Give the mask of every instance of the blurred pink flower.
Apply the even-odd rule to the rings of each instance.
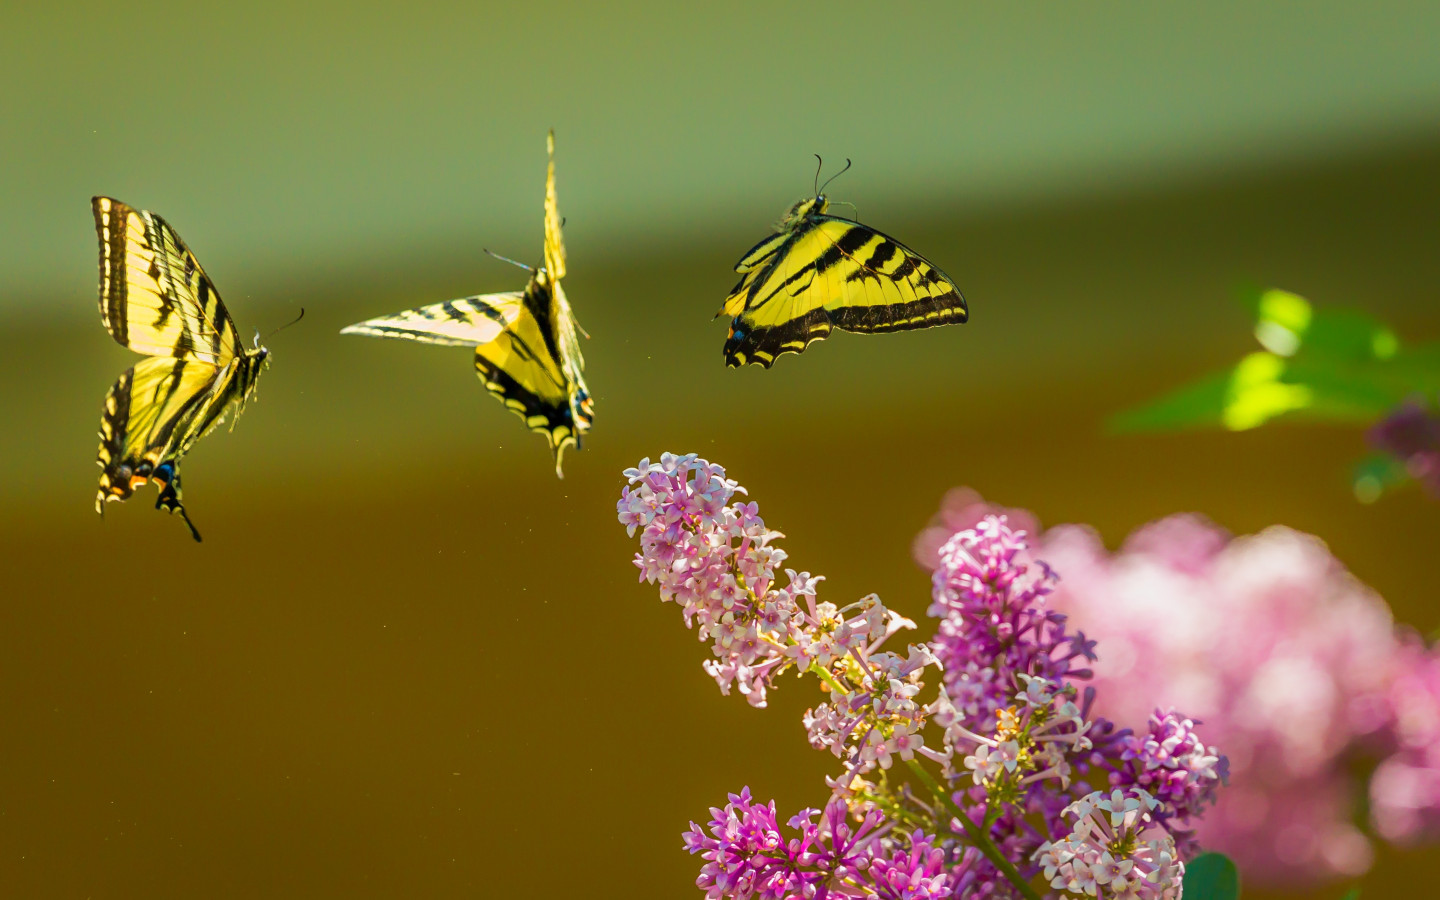
[[[1377,767],[1370,784],[1371,810],[1377,832],[1386,839],[1399,843],[1412,843],[1424,836],[1440,833],[1440,653],[1426,649],[1419,640],[1409,640],[1403,648],[1397,666],[1399,674],[1391,684],[1389,697],[1394,716],[1393,736],[1396,752]]]
[[[1143,734],[1156,706],[1173,705],[1203,724],[1206,740],[1224,747],[1230,762],[1230,787],[1196,830],[1201,845],[1231,855],[1250,878],[1260,882],[1357,876],[1373,862],[1370,840],[1356,822],[1360,787],[1351,773],[1357,757],[1385,756],[1370,782],[1371,828],[1384,840],[1411,842],[1440,832],[1440,655],[1395,624],[1385,600],[1351,575],[1318,538],[1278,526],[1237,539],[1199,516],[1176,515],[1140,528],[1113,554],[1091,528],[1069,525],[1038,532],[1030,552],[1064,575],[1051,597],[1053,607],[1098,643],[1099,660],[1095,662],[1096,713]],[[990,514],[1004,513],[1015,523],[1036,521],[1031,513],[989,505],[975,492],[958,488],[915,544],[916,559],[932,569],[943,537]]]

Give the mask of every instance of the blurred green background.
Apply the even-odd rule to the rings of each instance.
[[[824,594],[841,601],[875,591],[908,615],[923,617],[929,580],[909,559],[909,540],[956,483],[1056,522],[1093,522],[1112,544],[1145,520],[1193,509],[1240,533],[1278,522],[1316,533],[1417,628],[1439,625],[1432,574],[1440,511],[1414,491],[1361,507],[1346,481],[1363,436],[1340,427],[1121,438],[1103,433],[1105,417],[1234,360],[1253,346],[1238,286],[1274,283],[1324,305],[1361,305],[1413,340],[1440,338],[1440,8],[1428,4],[1090,5],[1039,10],[952,3],[694,6],[663,4],[286,4],[265,0],[221,11],[170,2],[6,8],[0,24],[0,465],[0,895],[22,897],[692,896],[696,861],[682,853],[679,831],[744,783],[788,809],[821,803],[831,759],[807,748],[798,714],[816,701],[807,684],[786,682],[765,712],[720,696],[698,666],[706,651],[631,573],[632,543],[612,518],[622,468],[664,450],[695,451],[728,466],[787,539],[792,565],[827,575]],[[310,313],[270,342],[275,361],[237,430],[208,437],[186,461],[186,498],[205,544],[141,498],[93,514],[95,433],[104,391],[137,358],[107,337],[95,314],[96,248],[87,199],[100,192],[161,213],[187,238],[246,334]],[[969,325],[880,338],[840,335],[766,371],[722,368],[723,324],[709,321],[735,277],[729,267],[811,183],[814,153],[856,164],[829,192],[946,268],[971,300]],[[598,424],[557,482],[542,442],[484,394],[465,352],[338,336],[358,318],[481,291],[519,289],[525,276],[479,250],[539,260],[545,129],[554,126],[571,267],[567,288],[583,326]],[[1382,851],[1365,893],[1382,897],[1431,876],[1437,853]]]

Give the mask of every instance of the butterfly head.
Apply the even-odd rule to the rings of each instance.
[[[254,349],[250,355],[254,357],[260,362],[268,365],[269,350],[260,344],[261,338],[258,328],[253,340]],[[290,326],[302,320],[306,310],[302,307],[297,318],[273,330],[268,336],[272,337]]]
[[[823,166],[823,159],[816,153],[817,165],[815,179],[814,194],[811,198],[797,202],[787,213],[781,222],[781,229],[785,231],[793,230],[798,227],[810,217],[824,214],[827,210],[829,201],[824,191],[830,182],[850,168],[851,162],[848,158],[845,167],[821,184],[819,180],[820,171]]]
[[[828,199],[823,193],[814,197],[797,202],[787,212],[782,220],[781,227],[785,230],[792,230],[800,225],[810,216],[823,214],[828,208]]]
[[[258,329],[254,332],[253,343],[254,348],[253,354],[260,362],[267,362],[269,354],[268,348],[261,345],[261,336]]]

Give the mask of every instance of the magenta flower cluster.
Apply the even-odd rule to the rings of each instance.
[[[1094,668],[1095,712],[1134,730],[1115,770],[1122,781],[1143,788],[1194,825],[1197,841],[1232,857],[1251,882],[1275,884],[1359,876],[1371,866],[1373,838],[1406,845],[1440,838],[1440,653],[1394,621],[1384,600],[1362,584],[1315,537],[1278,526],[1238,539],[1197,516],[1174,516],[1143,527],[1111,553],[1091,529],[1061,525],[1039,534],[1031,551],[1065,573],[1046,600],[1081,622],[1101,649]],[[987,505],[978,495],[960,488],[949,496],[935,523],[915,543],[916,558],[929,568],[944,568],[939,549],[948,536],[997,514],[1033,523],[1030,513]],[[1230,758],[1230,786],[1199,821],[1208,796],[1187,771],[1216,765],[1184,717],[1157,717],[1153,711],[1162,704],[1177,704],[1201,722],[1205,739],[1224,746]],[[1356,758],[1379,759],[1367,783],[1357,780]]]
[[[1190,833],[1224,777],[1224,759],[1195,734],[1193,721],[1170,711],[1156,711],[1145,732],[1127,731],[1091,714],[1094,692],[1076,683],[1088,679],[1096,645],[1046,604],[1057,576],[1027,555],[1025,535],[994,516],[951,536],[939,551],[930,614],[939,619],[934,639],[894,653],[881,647],[900,630],[916,627],[872,595],[842,607],[817,599],[818,577],[788,569],[782,586],[775,575],[787,557],[751,502],[735,501],[744,491],[722,468],[697,457],[666,455],[627,470],[617,517],[641,542],[635,565],[711,647],[704,667],[726,694],[735,689],[761,707],[780,672],[793,671],[818,679],[829,696],[802,717],[810,743],[840,760],[824,810],[803,810],[781,831],[773,803],[759,804],[744,789],[684,835],[686,847],[704,860],[697,884],[710,898],[951,897],[1038,898],[1037,883],[1054,895],[1159,898],[1178,896],[1185,860],[1197,850]],[[908,771],[906,780],[890,775],[896,765]]]
[[[933,649],[945,672],[944,702],[953,704],[969,733],[956,734],[951,725],[952,747],[979,745],[978,733],[1016,734],[1030,708],[1046,709],[1047,692],[1057,687],[1066,695],[1079,691],[1075,682],[1090,679],[1097,643],[1068,628],[1067,617],[1047,605],[1059,577],[1046,563],[1030,559],[1024,533],[1011,530],[1005,517],[990,515],[959,531],[938,549],[930,614],[941,617]],[[1199,851],[1191,830],[1226,775],[1226,762],[1215,750],[1200,743],[1189,720],[1170,710],[1154,710],[1149,734],[1135,734],[1091,713],[1095,690],[1089,688],[1079,709],[1067,702],[1046,716],[1046,724],[1070,718],[1078,723],[1072,731],[1041,735],[1050,756],[1035,755],[1040,771],[1055,771],[1059,785],[1040,779],[1024,781],[1014,793],[1013,802],[993,828],[994,836],[1027,855],[1045,838],[1029,825],[1035,819],[1044,820],[1048,835],[1063,834],[1065,808],[1094,789],[1140,788],[1155,800],[1146,817],[1164,827],[1186,858]],[[1025,684],[1028,709],[1022,707],[1017,725],[1014,684]],[[979,801],[979,785],[971,790],[971,802]],[[1053,752],[1062,741],[1066,753]]]
[[[697,884],[709,898],[751,897],[765,899],[870,896],[892,900],[935,900],[952,897],[955,882],[969,867],[964,857],[952,866],[945,851],[919,830],[906,836],[903,849],[887,851],[895,842],[881,839],[890,826],[878,810],[871,810],[852,824],[845,804],[833,799],[823,811],[806,808],[786,823],[795,835],[787,838],[780,830],[774,803],[754,803],[747,788],[731,796],[723,809],[713,808],[707,829],[693,823],[684,835],[685,847],[704,860]]]
[[[1014,686],[1022,676],[1063,684],[1071,678],[1088,678],[1089,670],[1072,668],[1076,659],[1086,663],[1094,658],[1093,642],[1087,642],[1082,633],[1069,634],[1064,616],[1046,608],[1044,601],[1057,578],[1048,568],[1027,566],[1017,559],[1025,547],[1023,532],[1013,532],[1003,518],[987,518],[954,535],[939,551],[940,562],[933,574],[933,600],[928,613],[940,619],[932,646],[945,668],[944,681],[948,698],[966,718],[990,727],[997,712],[1013,702]]]

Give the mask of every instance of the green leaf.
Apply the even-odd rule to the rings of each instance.
[[[1258,352],[1246,357],[1232,370],[1207,377],[1145,406],[1119,414],[1111,420],[1111,427],[1119,432],[1164,431],[1216,426],[1236,431],[1254,428],[1279,415],[1309,408],[1316,403],[1314,390],[1308,385],[1291,383],[1284,377],[1290,362],[1274,353]],[[1346,406],[1337,402],[1334,406],[1338,411]]]
[[[1112,418],[1109,424],[1112,429],[1120,432],[1171,431],[1189,428],[1220,427],[1223,423],[1222,415],[1231,378],[1229,372],[1222,372],[1205,378],[1146,405],[1119,413]]]
[[[1305,403],[1306,418],[1311,420],[1345,422],[1367,425],[1384,416],[1414,391],[1405,381],[1396,379],[1388,364],[1370,361],[1322,360],[1303,353],[1287,362],[1280,379],[1285,383],[1303,386],[1309,391],[1309,402]]]
[[[1238,900],[1240,893],[1239,875],[1234,863],[1221,853],[1204,853],[1187,864],[1183,884],[1183,894],[1186,900]]]
[[[1302,296],[1276,289],[1249,292],[1245,300],[1256,316],[1255,336],[1266,350],[1248,355],[1229,371],[1208,376],[1152,402],[1113,417],[1109,426],[1119,432],[1156,431],[1219,427],[1235,431],[1249,430],[1276,418],[1361,425],[1371,424],[1411,396],[1440,397],[1440,342],[1403,350],[1394,332],[1372,316],[1353,310],[1314,309]],[[1373,493],[1374,481],[1367,479],[1365,491]]]
[[[1359,311],[1342,309],[1327,309],[1317,313],[1304,336],[1301,352],[1339,359],[1384,361],[1394,357],[1400,348],[1397,336],[1386,326],[1373,317]]]
[[[1361,895],[1360,888],[1356,886],[1346,893],[1342,899],[1343,900],[1359,900]]]

